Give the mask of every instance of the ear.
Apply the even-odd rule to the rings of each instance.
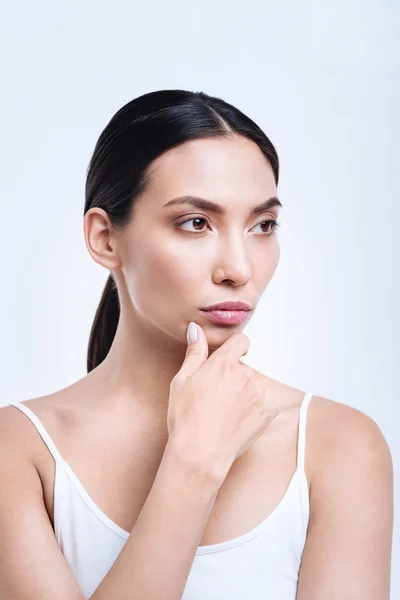
[[[121,266],[121,261],[118,252],[117,238],[108,213],[104,210],[98,207],[94,207],[87,211],[84,217],[83,226],[86,246],[93,260],[102,266],[108,269],[114,269]]]

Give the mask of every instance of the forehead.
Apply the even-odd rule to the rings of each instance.
[[[175,196],[190,194],[225,202],[237,200],[243,203],[246,198],[250,205],[256,199],[268,197],[276,194],[276,186],[272,169],[268,161],[256,144],[242,136],[236,136],[232,138],[209,138],[189,141],[163,154],[154,161],[150,170],[148,193],[162,205]]]

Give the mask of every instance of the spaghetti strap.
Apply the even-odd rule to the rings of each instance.
[[[63,461],[62,457],[44,426],[34,412],[24,404],[21,402],[14,402],[9,402],[9,405],[15,406],[29,418],[39,433],[45,443],[46,444],[56,463]]]
[[[298,433],[297,458],[297,470],[304,470],[305,464],[305,453],[306,431],[307,410],[311,399],[314,393],[311,392],[306,392],[300,406],[299,416]]]

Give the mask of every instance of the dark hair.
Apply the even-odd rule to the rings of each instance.
[[[90,208],[99,207],[106,211],[114,227],[124,227],[132,220],[134,201],[147,187],[153,161],[165,152],[188,141],[201,138],[243,136],[256,143],[271,165],[277,185],[279,177],[279,162],[277,152],[269,139],[256,123],[232,105],[217,97],[210,96],[204,93],[177,89],[154,91],[135,98],[116,112],[102,132],[97,142],[87,170],[84,215]],[[120,305],[115,281],[111,271],[101,297],[91,329],[87,355],[87,373],[98,366],[108,354],[116,332],[120,313]]]

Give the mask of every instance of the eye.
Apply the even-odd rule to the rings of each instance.
[[[192,218],[187,220],[176,224],[178,225],[176,226],[181,227],[185,224],[190,222],[194,222],[196,221],[198,225],[198,222],[206,222],[206,219],[202,217],[194,217]],[[203,230],[204,229],[200,227],[200,228],[195,230],[195,231],[202,232]],[[184,230],[188,231],[187,229],[183,228]]]
[[[261,232],[266,234],[267,235],[271,236],[275,234],[281,223],[274,219],[269,219],[271,220],[265,220],[260,223],[254,227],[262,226],[266,224],[265,226],[269,228],[269,232]]]
[[[274,235],[281,223],[274,219],[268,219],[270,220],[265,220],[256,225],[255,227],[264,226],[268,228],[268,231],[262,231],[261,233],[264,235],[270,236]],[[182,227],[182,225],[192,222],[196,222],[195,230],[192,229],[192,231],[200,232],[200,233],[204,231],[204,227],[201,226],[201,223],[207,223],[206,219],[202,217],[193,217],[177,224],[177,226],[187,231],[191,231],[187,229]]]

